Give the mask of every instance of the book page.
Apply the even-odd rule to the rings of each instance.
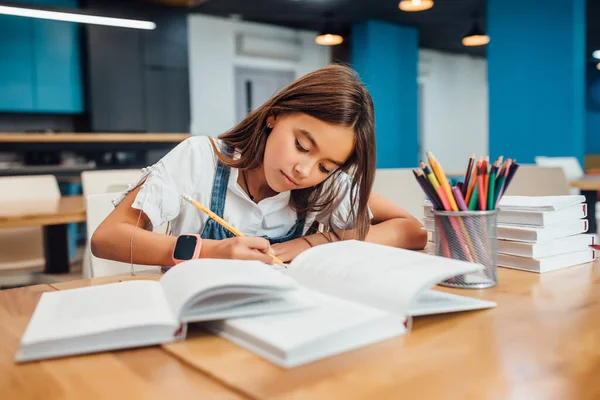
[[[22,340],[23,344],[28,344],[60,339],[64,339],[141,326],[160,325],[171,325],[176,328],[179,324],[171,310],[157,281],[129,281],[111,284],[44,293],[39,302],[24,335]]]
[[[291,313],[278,314],[247,318],[236,318],[215,323],[210,328],[215,330],[229,333],[233,336],[253,341],[263,347],[268,347],[273,351],[283,354],[302,347],[303,345],[308,347],[316,341],[329,337],[337,337],[337,341],[343,340],[339,333],[350,330],[354,331],[366,326],[375,329],[378,321],[389,316],[394,318],[399,328],[403,328],[404,319],[363,305],[308,290],[303,288],[304,296],[311,298],[317,306],[307,310]]]
[[[381,310],[406,315],[410,304],[418,293],[449,277],[470,271],[480,269],[481,265],[432,256],[421,252],[407,250],[352,240],[317,246],[301,254],[293,261],[288,269],[288,274],[302,284],[313,290],[341,298],[362,303]]]
[[[258,261],[211,259],[198,259],[182,263],[170,269],[160,280],[160,284],[175,315],[180,317],[186,312],[186,308],[192,304],[201,309],[203,298],[213,295],[221,296],[224,302],[230,301],[224,296],[228,291],[233,295],[238,304],[243,304],[239,296],[246,293],[252,299],[257,295],[263,293],[274,293],[298,288],[297,282],[268,265]],[[199,315],[198,310],[194,310],[194,315]]]

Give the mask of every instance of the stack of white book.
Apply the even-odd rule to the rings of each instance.
[[[504,196],[499,203],[497,259],[499,266],[541,273],[548,272],[594,261],[595,253],[591,246],[595,244],[595,235],[585,234],[588,228],[587,209],[584,196],[571,195],[569,196],[542,196],[536,197],[514,196]],[[433,232],[435,226],[431,203],[426,202],[424,206],[424,225],[426,230]]]

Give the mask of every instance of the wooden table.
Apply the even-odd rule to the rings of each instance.
[[[28,133],[17,132],[13,133],[0,133],[0,139],[3,149],[11,151],[20,150],[38,150],[61,149],[65,146],[69,146],[69,148],[81,148],[90,150],[99,148],[106,149],[113,149],[117,148],[121,150],[133,148],[137,148],[141,145],[148,148],[164,148],[166,144],[168,148],[192,136],[188,133]]]
[[[571,187],[578,188],[585,197],[588,210],[588,215],[587,217],[589,225],[588,233],[597,233],[596,212],[595,208],[598,197],[598,191],[600,191],[600,175],[587,175],[578,180],[570,182]]]
[[[37,152],[50,152],[56,155],[60,152],[67,151],[83,156],[87,160],[95,161],[96,165],[87,163],[68,165],[21,165],[8,168],[0,168],[0,175],[7,176],[45,174],[52,174],[58,177],[65,178],[79,177],[83,171],[105,169],[142,168],[155,161],[159,154],[165,154],[179,143],[192,136],[188,133],[85,133],[81,132],[73,133],[31,133],[15,132],[13,133],[0,133],[0,148],[5,152],[13,152],[18,153],[25,157]],[[129,152],[131,157],[125,164],[121,164],[115,157],[117,152]],[[149,151],[155,151],[155,154],[148,158]],[[113,161],[106,162],[106,155]]]
[[[121,387],[129,393],[138,393],[154,386],[159,394],[165,387],[165,376],[153,369],[170,370],[173,389],[187,397],[201,397],[191,391],[192,384],[222,396],[234,394],[216,391],[226,388],[243,398],[262,399],[380,399],[400,398],[439,399],[600,399],[600,384],[597,378],[600,367],[600,266],[597,262],[542,275],[500,268],[498,287],[482,290],[439,289],[446,291],[496,301],[499,305],[494,309],[415,318],[412,331],[407,335],[289,370],[284,370],[221,338],[204,333],[196,326],[191,326],[186,341],[150,348],[76,357],[19,366],[5,362],[6,374],[0,376],[0,381],[8,379],[7,392],[0,386],[1,393],[25,394],[46,388],[45,394],[65,390],[84,399],[96,393],[110,393],[102,378],[115,375],[112,387]],[[35,287],[0,293],[0,318],[4,335],[9,331],[9,342],[1,347],[3,360],[14,358],[18,340],[32,311],[36,293],[49,287]],[[133,278],[127,277],[108,277],[54,284],[52,288],[60,290]],[[6,306],[20,309],[19,318],[6,321],[2,315]],[[42,380],[41,385],[26,385],[33,378]],[[151,275],[136,277],[142,279],[158,279]],[[29,298],[28,307],[22,304]]]
[[[88,143],[111,142],[129,143],[132,142],[154,143],[158,142],[167,143],[178,143],[190,137],[190,133],[24,133],[16,132],[14,133],[0,133],[0,143],[37,143],[41,142],[50,143],[65,143],[84,142]]]
[[[64,196],[55,201],[42,200],[33,202],[10,202],[0,203],[0,229],[42,225],[44,229],[44,242],[46,261],[45,273],[67,273],[69,269],[69,256],[68,251],[67,228],[66,224],[86,221],[85,201],[83,196]]]
[[[128,351],[114,352],[18,365],[14,363],[14,358],[24,331],[42,292],[57,290],[49,285],[37,285],[24,288],[0,291],[0,337],[2,338],[0,348],[0,397],[4,399],[90,399],[94,398],[139,399],[182,399],[187,398],[228,400],[248,399],[242,395],[203,374],[157,347],[149,347]]]

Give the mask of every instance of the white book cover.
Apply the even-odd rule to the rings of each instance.
[[[301,254],[288,266],[287,273],[310,291],[318,306],[298,312],[260,317],[231,319],[211,324],[211,329],[231,341],[283,367],[289,368],[406,333],[408,319],[413,316],[470,310],[493,307],[496,303],[429,290],[435,284],[450,277],[484,268],[479,264],[470,263],[431,256],[423,253],[356,241],[343,241],[315,247]]]
[[[545,243],[553,240],[587,232],[588,228],[588,220],[576,220],[578,221],[555,225],[549,227],[539,228],[520,226],[498,225],[498,239],[512,240],[516,241],[538,243]]]
[[[546,211],[554,211],[559,210],[580,204],[585,202],[585,197],[582,195],[566,195],[562,196],[535,196],[531,197],[525,196],[503,196],[498,206],[501,210]]]
[[[503,196],[498,203],[498,208],[506,210],[537,211],[555,211],[574,206],[580,204],[585,203],[585,196],[581,195],[565,195],[561,196]],[[432,204],[427,198],[424,202],[424,206],[431,206]]]
[[[571,222],[543,227],[523,226],[497,223],[497,238],[499,239],[533,243],[545,243],[557,239],[575,235],[587,232],[588,228],[588,221],[583,219]],[[430,232],[435,232],[435,222],[433,218],[423,218],[424,229]]]
[[[498,224],[533,226],[544,227],[582,219],[587,217],[587,204],[583,203],[558,210],[548,211],[537,211],[511,210],[501,209],[498,214],[497,220]],[[424,205],[424,217],[430,218],[434,217],[432,205]]]
[[[572,236],[558,239],[544,243],[535,243],[519,242],[507,240],[498,240],[497,249],[498,253],[523,257],[538,258],[548,257],[563,254],[589,249],[591,245],[595,245],[595,235],[587,234],[580,234]]]
[[[502,254],[498,254],[498,266],[540,273],[544,273],[566,268],[595,261],[595,251],[591,248],[570,253],[536,259]]]

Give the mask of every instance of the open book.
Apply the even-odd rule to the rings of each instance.
[[[306,288],[307,295],[316,303],[316,307],[297,312],[276,315],[230,319],[209,324],[210,330],[247,349],[283,367],[292,367],[406,333],[410,316],[469,310],[493,307],[495,303],[436,291],[427,290],[439,282],[462,273],[482,269],[481,265],[432,256],[423,253],[356,241],[343,241],[315,247],[301,254],[288,266],[287,273]]]
[[[291,278],[258,261],[244,261],[204,259],[185,262],[169,270],[159,281],[139,280],[53,292],[43,293],[21,340],[21,346],[16,356],[16,361],[25,361],[164,343],[185,338],[186,322],[209,320],[292,311],[314,306],[310,299],[301,297],[299,291],[300,286]]]

